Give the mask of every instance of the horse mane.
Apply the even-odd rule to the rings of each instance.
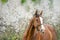
[[[35,28],[34,28],[33,24],[33,20],[31,20],[27,29],[26,30],[24,36],[25,34],[25,36],[23,40],[31,40],[32,35],[33,36]]]

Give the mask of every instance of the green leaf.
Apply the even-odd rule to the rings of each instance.
[[[32,2],[36,2],[36,0],[32,0]]]
[[[42,0],[32,0],[32,3],[33,1],[35,5],[38,4],[40,5],[41,1]]]
[[[1,1],[3,4],[8,2],[8,0],[1,0]]]
[[[21,2],[22,4],[26,2],[26,0],[21,0]]]

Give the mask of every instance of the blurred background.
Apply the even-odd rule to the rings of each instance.
[[[53,26],[55,29],[57,33],[57,36],[58,40],[60,40],[60,0],[0,0],[0,40],[22,40],[23,34],[26,28],[27,27],[28,27],[29,22],[33,16],[34,15],[34,11],[35,9],[42,10],[43,10],[43,14],[44,22],[45,24],[49,24]]]

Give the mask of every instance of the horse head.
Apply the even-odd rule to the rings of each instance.
[[[38,28],[39,31],[41,27],[41,26],[43,23],[42,12],[44,11],[41,11],[38,15],[38,11],[37,9],[32,19],[32,21],[34,28]]]

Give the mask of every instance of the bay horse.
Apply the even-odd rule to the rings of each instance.
[[[39,15],[37,9],[34,15],[29,24],[28,29],[27,27],[24,33],[23,38],[22,40],[57,40],[56,31],[55,30],[51,25],[47,24],[43,24],[42,12],[44,11],[39,12],[41,13]]]

